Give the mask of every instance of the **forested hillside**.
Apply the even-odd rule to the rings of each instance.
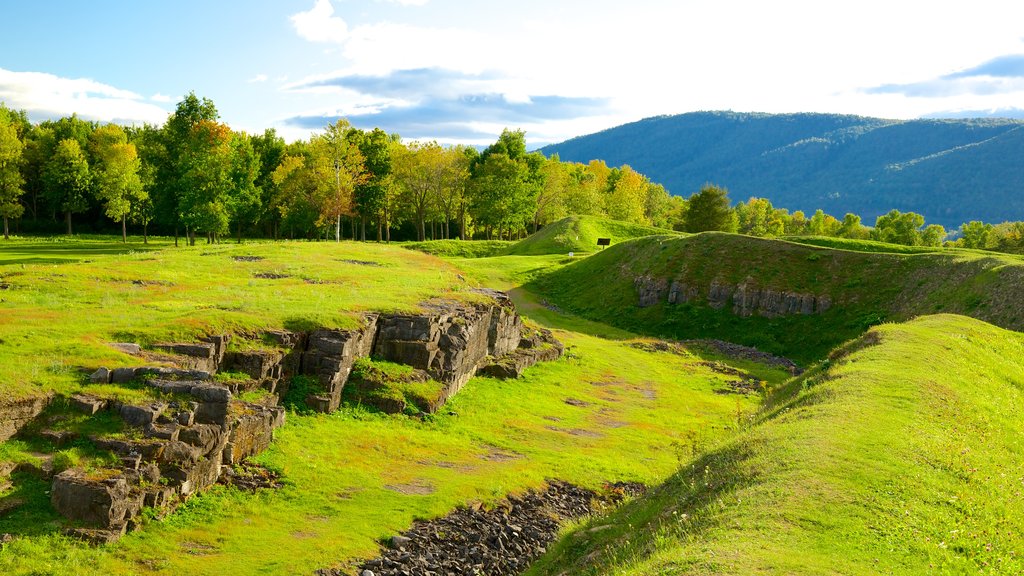
[[[601,158],[611,165],[627,164],[677,195],[690,196],[708,181],[728,188],[734,200],[766,196],[774,205],[810,212],[820,208],[832,214],[857,213],[868,223],[893,208],[921,213],[927,221],[951,228],[972,220],[995,222],[1024,219],[1024,165],[1019,161],[1024,151],[1024,121],[989,119],[901,121],[829,114],[744,114],[728,112],[702,112],[650,118],[541,149],[546,155],[557,153],[563,161],[585,162]]]

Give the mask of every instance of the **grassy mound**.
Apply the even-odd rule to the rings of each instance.
[[[1024,328],[1024,261],[1014,256],[955,251],[921,254],[873,253],[831,249],[722,233],[706,233],[688,237],[647,237],[618,245],[533,280],[532,288],[562,309],[631,331],[674,338],[715,338],[753,346],[806,363],[822,358],[832,347],[859,335],[869,327],[886,320],[901,321],[918,315],[951,312],[975,317],[1012,330]],[[809,295],[830,300],[828,310],[812,314],[791,313],[771,317],[758,312],[746,317],[736,313],[734,297],[728,296],[719,308],[710,306],[708,298],[713,286],[730,295],[741,286],[784,293]],[[638,285],[646,284],[662,288],[655,305],[639,308]],[[667,303],[672,282],[678,282],[692,296],[688,302]]]
[[[403,244],[406,248],[438,256],[458,258],[480,258],[498,256],[506,254],[509,248],[517,242],[496,240],[486,241],[482,240],[466,241],[451,239],[453,240],[439,240],[419,242],[414,242]]]
[[[830,248],[862,252],[912,254],[942,252],[945,248],[922,246],[908,246],[877,241],[819,236],[786,236],[781,239],[797,243]]]
[[[549,225],[510,248],[507,254],[516,255],[537,255],[579,253],[588,253],[598,250],[597,242],[598,238],[610,238],[612,246],[625,240],[658,234],[675,234],[673,231],[625,222],[590,216],[570,216]]]
[[[529,574],[969,574],[1020,574],[1024,569],[1024,502],[1021,498],[1021,473],[1024,468],[1024,425],[1017,411],[1024,401],[1024,337],[963,316],[939,315],[876,328],[837,351],[825,366],[786,386],[747,431],[697,459],[652,493],[567,535]]]

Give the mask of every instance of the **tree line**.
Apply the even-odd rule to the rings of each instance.
[[[568,215],[592,215],[691,232],[718,230],[765,237],[807,234],[927,246],[949,245],[1024,253],[1024,222],[992,224],[973,221],[961,226],[956,239],[939,224],[926,225],[921,214],[892,210],[868,227],[857,214],[847,213],[841,220],[818,209],[812,216],[775,207],[768,199],[755,197],[732,206],[726,189],[709,184],[685,200],[627,166],[609,167],[602,161],[572,163],[527,150],[523,131],[504,130],[496,142],[481,151],[467,146],[442,146],[434,142],[407,142],[380,129],[359,130],[341,118],[307,139],[287,144],[272,128],[257,136],[235,131],[221,121],[213,102],[190,93],[161,126],[124,127],[85,121],[74,115],[37,124],[0,103],[0,210],[6,239],[12,222],[27,229],[50,231],[59,221],[69,235],[77,224],[118,226],[125,242],[129,225],[141,232],[145,242],[152,230],[194,244],[198,236],[214,243],[226,236],[280,238],[391,240],[393,231],[399,239],[515,239]]]
[[[287,144],[272,128],[257,136],[235,131],[220,121],[214,102],[189,93],[162,126],[99,125],[74,116],[32,124],[26,114],[0,106],[0,209],[6,238],[12,225],[35,230],[50,230],[60,221],[68,235],[84,223],[95,231],[97,220],[118,225],[126,242],[129,225],[141,232],[145,242],[154,231],[194,244],[198,237],[214,243],[229,235],[245,237],[382,240],[389,241],[396,230],[402,239],[516,238],[569,214],[596,214],[629,221],[669,227],[674,201],[664,188],[628,167],[610,168],[598,160],[583,166],[527,151],[524,132],[505,130],[495,143],[481,151],[467,146],[442,146],[434,142],[407,142],[380,129],[358,130],[342,118],[307,139]]]
[[[853,239],[872,240],[909,246],[947,246],[991,250],[1013,253],[1024,253],[1024,222],[1006,222],[995,225],[978,221],[963,223],[958,230],[952,232],[937,224],[926,224],[923,216],[914,212],[904,212],[894,209],[878,217],[873,227],[864,225],[859,215],[848,213],[840,220],[820,209],[808,218],[802,211],[790,212],[783,208],[775,208],[767,198],[753,197],[732,206],[725,188],[708,184],[681,204],[674,214],[674,228],[681,231],[698,232],[715,230],[761,237],[774,237],[807,235]]]

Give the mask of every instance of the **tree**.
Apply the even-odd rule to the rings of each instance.
[[[806,234],[809,224],[803,211],[798,210],[787,216],[789,217],[785,221],[785,234],[790,235],[797,235]]]
[[[995,245],[994,226],[978,221],[973,221],[961,225],[961,238],[959,243],[962,247],[969,248],[984,249],[993,247]]]
[[[825,213],[821,209],[817,209],[808,224],[808,232],[812,235],[818,236],[833,237],[838,236],[840,230],[842,225],[835,217]]]
[[[760,237],[777,236],[782,235],[785,231],[785,223],[781,215],[772,205],[768,199],[751,197],[747,202],[740,202],[735,209],[738,225],[738,231],[743,234]]]
[[[543,183],[537,198],[537,206],[533,220],[533,232],[537,231],[540,225],[545,225],[564,216],[565,212],[564,201],[568,178],[568,165],[561,162],[557,154],[544,162],[541,168]]]
[[[212,101],[206,98],[200,99],[192,92],[177,104],[175,112],[168,118],[161,132],[162,138],[162,147],[152,149],[151,161],[154,163],[156,176],[153,190],[155,212],[163,221],[174,228],[175,245],[178,244],[179,226],[183,225],[183,197],[188,191],[188,172],[192,167],[188,163],[195,163],[198,144],[190,141],[197,135],[196,127],[202,122],[210,122],[215,123],[219,115]]]
[[[276,238],[280,221],[280,213],[274,200],[279,197],[272,175],[281,162],[285,154],[286,144],[283,138],[279,137],[273,128],[264,131],[262,135],[252,136],[250,140],[254,150],[259,157],[260,163],[260,172],[256,179],[255,184],[261,195],[260,199],[261,213],[258,221],[269,227],[269,235]]]
[[[90,148],[96,161],[94,166],[95,192],[97,198],[102,202],[105,215],[115,221],[121,223],[123,243],[127,243],[126,222],[134,206],[143,200],[146,196],[139,174],[141,165],[135,145],[127,142],[127,134],[118,126],[111,123],[94,131],[90,137]]]
[[[22,187],[24,183],[20,170],[24,145],[19,137],[17,127],[12,120],[10,111],[0,104],[0,214],[3,218],[4,239],[9,241],[9,219],[20,217],[24,210],[19,200],[24,191]]]
[[[307,166],[317,178],[332,177],[335,185],[332,194],[323,195],[318,198],[321,209],[321,220],[331,219],[335,224],[335,240],[340,242],[342,217],[354,213],[354,195],[356,187],[368,181],[369,175],[365,169],[364,158],[358,147],[346,137],[352,126],[344,119],[339,119],[334,124],[328,125],[323,135],[315,138],[311,142],[314,154]],[[319,191],[325,189],[318,186]]]
[[[627,165],[615,171],[615,177],[605,203],[608,216],[613,219],[636,223],[646,223],[645,213],[648,185],[650,181]]]
[[[77,140],[69,138],[60,141],[53,156],[48,162],[45,169],[46,193],[51,203],[65,214],[68,235],[72,235],[72,214],[82,212],[88,208],[88,197],[92,182],[88,162]]]
[[[464,205],[470,175],[469,170],[471,159],[462,145],[443,149],[442,157],[442,183],[437,192],[437,206],[443,219],[442,234],[444,239],[450,239],[450,223],[456,219],[460,210]]]
[[[241,244],[243,225],[255,225],[260,218],[262,203],[261,192],[255,184],[261,173],[260,158],[254,148],[251,139],[244,133],[236,133],[231,140],[231,152],[230,185],[227,196],[227,204],[229,216],[235,224],[237,232],[237,242]]]
[[[644,210],[645,219],[648,224],[662,228],[670,228],[672,223],[670,216],[671,212],[676,205],[674,202],[677,197],[671,196],[667,190],[660,184],[653,183],[648,181],[647,186]]]
[[[426,239],[425,221],[435,193],[443,184],[445,158],[443,149],[435,142],[423,143],[413,142],[407,146],[396,148],[394,159],[394,173],[401,190],[403,202],[410,210],[416,223],[417,237],[420,242]]]
[[[731,209],[727,189],[710,184],[706,184],[700,191],[689,198],[686,220],[686,231],[693,233],[707,231],[714,231],[737,232],[738,222],[735,212]]]
[[[926,226],[920,235],[921,245],[926,246],[937,247],[941,246],[947,235],[947,233],[943,226],[936,224],[932,224],[927,226]]]
[[[873,234],[874,238],[880,241],[911,246],[920,244],[920,235],[919,230],[924,224],[924,217],[919,214],[911,212],[903,213],[898,210],[894,209],[887,213],[877,218]]]
[[[845,238],[856,239],[866,239],[870,237],[870,230],[861,223],[861,216],[851,213],[846,213],[838,230],[838,236]]]
[[[177,165],[182,171],[178,181],[180,188],[177,195],[179,220],[186,228],[189,245],[195,245],[195,232],[205,232],[208,236],[208,242],[216,242],[217,236],[228,231],[229,222],[228,205],[228,195],[231,188],[232,136],[230,127],[212,120],[202,120],[192,126],[186,138]]]
[[[358,148],[363,157],[366,175],[364,181],[356,185],[354,193],[355,211],[360,217],[362,228],[361,236],[365,241],[365,223],[369,218],[377,222],[377,242],[382,241],[388,188],[391,184],[390,176],[392,172],[392,137],[379,128],[366,132],[352,128],[348,132],[346,137]],[[390,238],[390,230],[386,233]]]

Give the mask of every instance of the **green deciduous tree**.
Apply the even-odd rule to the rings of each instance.
[[[47,163],[44,173],[46,185],[46,194],[51,204],[65,214],[68,235],[72,235],[72,214],[82,212],[88,208],[88,199],[92,184],[92,180],[87,159],[78,141],[74,139],[68,138],[59,142],[53,155]]]
[[[736,232],[738,225],[736,214],[731,208],[727,190],[718,186],[707,184],[700,191],[689,198],[686,220],[686,231],[691,233],[710,231]]]
[[[22,187],[24,183],[20,168],[24,146],[10,112],[4,107],[0,105],[0,215],[3,219],[3,231],[5,240],[9,240],[9,219],[20,217],[23,212],[23,208],[20,202],[20,198],[24,191]]]
[[[924,224],[924,216],[911,212],[904,213],[894,209],[887,213],[877,218],[873,236],[876,240],[910,246],[919,245],[921,240],[919,230]]]
[[[622,168],[616,170],[614,178],[605,202],[607,214],[612,219],[636,223],[647,223],[645,212],[649,180],[625,164]]]
[[[785,231],[785,221],[783,215],[773,207],[770,201],[765,198],[752,198],[745,202],[740,202],[735,208],[738,225],[738,231],[743,234],[761,237],[769,237],[782,235]]]
[[[961,235],[959,245],[966,248],[984,249],[994,247],[996,243],[996,239],[994,233],[995,229],[993,225],[984,223],[979,221],[972,221],[961,225],[960,231]]]
[[[118,125],[109,124],[95,130],[90,137],[90,149],[95,160],[94,167],[95,195],[102,202],[105,215],[115,221],[121,223],[123,243],[127,243],[126,221],[136,205],[144,201],[147,196],[140,176],[141,164],[135,145],[127,141],[127,135]]]

